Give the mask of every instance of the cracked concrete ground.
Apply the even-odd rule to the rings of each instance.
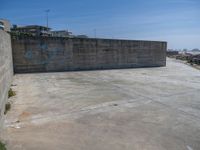
[[[200,71],[171,59],[167,59],[167,67],[155,68],[124,69],[120,70],[89,71],[75,72],[49,73],[27,74],[19,74],[15,75],[12,89],[16,90],[17,95],[11,99],[12,103],[12,108],[6,117],[5,128],[3,133],[3,137],[7,144],[8,150],[108,150],[200,150]]]

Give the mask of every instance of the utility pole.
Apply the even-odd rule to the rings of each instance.
[[[48,29],[48,14],[50,11],[50,9],[46,9],[48,10],[45,10],[46,14],[46,25]]]
[[[94,36],[96,39],[96,29],[94,29]]]

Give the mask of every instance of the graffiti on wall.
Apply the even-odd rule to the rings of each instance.
[[[54,48],[48,48],[48,44],[44,43],[40,43],[42,44],[37,45],[37,49],[39,49],[39,51],[33,50],[34,49],[29,49],[25,50],[25,52],[24,56],[26,59],[28,61],[35,64],[39,64],[43,65],[47,64],[53,60],[58,56],[63,56],[64,54],[64,49],[56,47]]]

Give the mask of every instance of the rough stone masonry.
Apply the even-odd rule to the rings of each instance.
[[[11,46],[11,42],[10,35],[4,31],[2,30],[0,30],[0,128],[1,130],[3,119],[3,115],[5,107],[5,104],[7,100],[8,96],[8,91],[12,81],[13,71],[12,51]]]
[[[14,70],[16,73],[31,72],[63,71],[82,70],[105,69],[127,68],[142,67],[158,67],[166,65],[166,56],[167,42],[146,41],[126,40],[97,39],[85,38],[67,38],[45,37],[18,37],[12,39],[13,56],[14,64]]]

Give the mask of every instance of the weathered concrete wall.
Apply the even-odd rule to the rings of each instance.
[[[0,129],[2,125],[3,116],[5,107],[6,100],[7,102],[8,95],[8,91],[12,81],[13,72],[13,68],[12,55],[11,42],[10,35],[4,31],[2,30],[0,30]]]
[[[144,41],[122,40],[96,39],[85,39],[73,38],[69,39],[67,38],[37,37],[33,37],[23,38],[12,39],[13,54],[14,60],[14,70],[19,73],[24,72],[33,72],[56,71],[83,70],[98,69],[126,68],[135,67],[147,67],[166,66],[166,50],[167,44],[166,42]]]

